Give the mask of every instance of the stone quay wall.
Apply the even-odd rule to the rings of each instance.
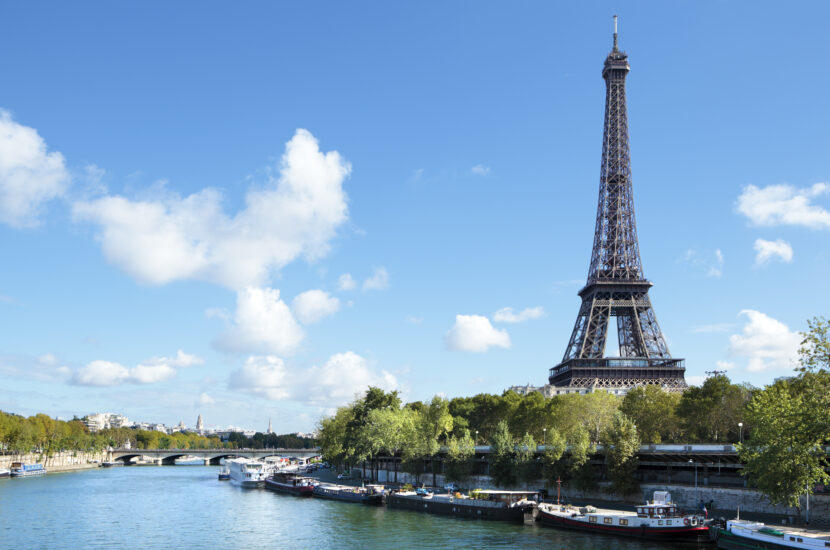
[[[690,510],[697,509],[700,501],[708,502],[712,500],[712,508],[720,515],[731,513],[730,518],[738,511],[773,516],[779,521],[786,518],[790,521],[803,519],[807,499],[802,496],[800,510],[792,507],[774,505],[759,491],[747,488],[730,488],[699,486],[656,484],[644,483],[640,485],[640,492],[624,497],[606,492],[607,483],[599,483],[599,488],[594,491],[582,491],[571,487],[563,488],[562,495],[572,501],[603,503],[611,502],[626,505],[636,505],[652,499],[654,491],[670,491],[673,501],[683,509]],[[830,495],[819,494],[810,496],[810,517],[814,521],[830,522]],[[417,477],[411,474],[398,471],[397,476],[398,483],[404,483],[433,485],[433,474],[428,472]],[[470,476],[462,485],[469,488],[492,489],[505,489],[495,485],[489,476]],[[515,490],[536,490],[546,487],[554,498],[557,488],[541,480],[531,483],[520,482],[509,488]],[[394,483],[395,471],[377,470],[378,482],[383,483]],[[443,487],[447,482],[443,474],[436,474],[434,486]],[[370,475],[370,470],[366,469],[366,475]]]
[[[0,455],[0,468],[10,468],[11,463],[20,461],[29,464],[42,463],[47,470],[47,473],[65,471],[78,470],[98,467],[99,463],[106,460],[106,452],[94,452],[64,451],[55,453],[51,456],[47,457],[42,454],[35,453],[15,455],[8,454]]]

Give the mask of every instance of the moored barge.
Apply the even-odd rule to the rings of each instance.
[[[597,509],[592,506],[580,507],[552,504],[539,504],[538,520],[548,526],[653,540],[700,542],[708,540],[708,522],[703,516],[681,514],[675,504],[671,502],[670,493],[663,491],[655,491],[653,500],[637,507],[636,512]]]
[[[712,537],[716,542],[718,548],[728,550],[770,550],[789,549],[816,550],[830,547],[830,532],[808,529],[766,526],[764,523],[735,519],[726,522],[726,526],[718,529],[712,528]]]
[[[316,498],[320,498],[373,505],[381,505],[383,502],[384,490],[383,486],[371,485],[360,487],[321,483],[313,487],[312,495]]]
[[[527,511],[532,513],[537,503],[530,499],[538,493],[530,491],[512,491],[481,490],[472,492],[472,496],[457,494],[435,494],[422,492],[418,493],[410,491],[392,493],[386,496],[387,507],[452,516],[458,518],[496,520],[522,522]]]
[[[265,480],[265,488],[272,490],[292,494],[299,496],[311,496],[315,483],[315,479],[288,472],[277,472]]]

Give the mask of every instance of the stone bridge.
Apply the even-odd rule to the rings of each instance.
[[[135,458],[145,457],[152,460],[161,465],[173,465],[178,458],[193,457],[203,460],[205,465],[219,465],[222,458],[234,458],[238,457],[262,459],[273,457],[281,457],[296,458],[304,460],[312,457],[319,456],[321,452],[319,448],[303,449],[133,449],[117,448],[108,452],[107,461],[121,461],[127,464]]]

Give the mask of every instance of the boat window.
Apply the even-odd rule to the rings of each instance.
[[[664,513],[664,509],[662,508],[658,508],[657,511],[658,514],[662,514]]]
[[[590,516],[589,518],[589,522],[594,523],[598,522],[596,516]]]
[[[628,520],[626,519],[620,519],[619,522],[620,525],[628,525]]]
[[[607,518],[604,518],[604,523],[607,524],[611,524],[613,523],[613,519],[609,517],[605,517]]]
[[[658,525],[663,525],[663,520],[658,520]]]
[[[672,521],[671,520],[667,520],[666,523],[666,525],[672,525]]]

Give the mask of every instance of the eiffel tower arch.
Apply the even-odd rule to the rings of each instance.
[[[601,169],[596,225],[587,283],[578,293],[582,301],[568,345],[561,363],[550,369],[549,382],[554,387],[624,389],[640,385],[657,384],[670,391],[682,391],[686,388],[684,360],[671,357],[648,294],[652,283],[644,277],[639,248],[634,210],[625,83],[630,68],[627,54],[619,49],[616,16],[612,48],[605,61],[602,74],[606,84],[606,96]],[[619,349],[619,356],[606,356],[606,340],[612,318],[616,318]]]

